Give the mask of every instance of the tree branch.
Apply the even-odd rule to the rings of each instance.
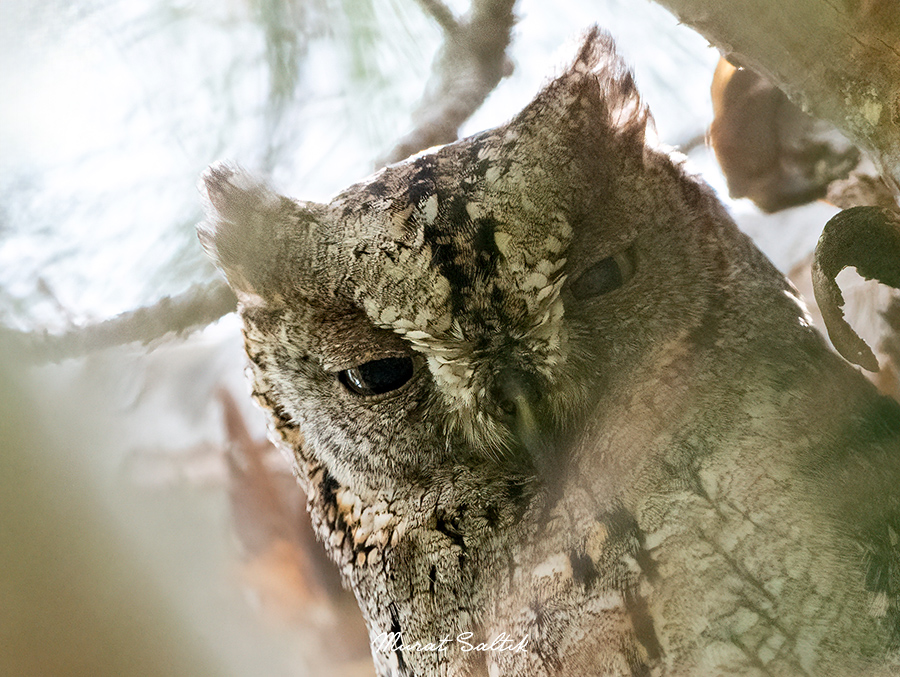
[[[840,0],[808,0],[792,2],[777,0],[655,0],[671,11],[681,21],[697,30],[735,63],[752,68],[766,76],[807,112],[832,123],[861,148],[869,152],[896,193],[900,193],[900,14],[894,1],[866,0],[847,2]]]
[[[460,24],[450,9],[440,0],[418,0],[418,2],[425,12],[429,14],[441,27],[447,33],[454,33],[460,30]]]
[[[467,19],[457,20],[442,0],[419,0],[425,11],[435,19],[444,30],[445,40],[414,118],[416,126],[391,152],[386,162],[398,161],[422,149],[456,140],[458,128],[480,105],[510,68],[505,52],[510,40],[515,0],[473,0]],[[170,333],[183,334],[202,328],[236,308],[235,295],[222,279],[205,285],[196,285],[178,296],[165,298],[153,305],[125,313],[97,324],[73,328],[62,334],[16,331],[0,327],[0,335],[11,348],[32,362],[60,361],[110,347],[134,342],[149,343]]]
[[[153,305],[130,311],[96,324],[73,328],[62,334],[24,332],[2,329],[3,338],[7,339],[7,345],[31,362],[59,361],[69,358],[81,356],[90,352],[137,341],[145,345],[172,332],[181,335],[200,329],[236,309],[236,298],[224,280],[218,279],[206,284],[197,284],[178,296],[164,298]]]
[[[414,128],[402,138],[379,164],[387,164],[404,159],[410,155],[433,146],[452,142],[457,139],[459,127],[476,111],[502,78],[510,72],[511,65],[506,55],[514,22],[513,8],[516,0],[473,0],[467,19],[456,20],[441,0],[419,0],[423,6],[445,30],[445,40],[440,50],[421,101],[413,116]]]

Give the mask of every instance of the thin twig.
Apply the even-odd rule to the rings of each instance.
[[[0,330],[0,338],[7,347],[32,362],[55,362],[111,347],[136,342],[147,344],[171,333],[183,335],[202,328],[236,309],[236,297],[224,281],[218,279],[206,284],[198,284],[179,295],[162,299],[153,305],[136,309],[96,324],[73,328],[62,334],[23,332],[6,329]]]
[[[687,155],[695,149],[706,145],[707,141],[707,133],[704,131],[687,138],[683,141],[675,144],[675,148],[682,154]]]
[[[441,27],[446,33],[451,34],[457,32],[460,28],[459,22],[452,12],[449,7],[440,0],[417,0],[420,5]]]
[[[439,52],[420,104],[413,115],[414,128],[402,138],[379,164],[396,162],[427,148],[452,142],[458,138],[458,129],[481,105],[502,78],[511,72],[511,63],[506,55],[514,22],[513,10],[516,0],[472,0],[470,11],[465,19],[458,22],[439,0],[420,0],[420,2],[445,30],[445,40]]]

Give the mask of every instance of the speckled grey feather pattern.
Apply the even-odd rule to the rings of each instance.
[[[238,294],[256,399],[271,413],[275,440],[293,457],[317,532],[355,594],[370,630],[377,673],[382,676],[890,675],[899,671],[900,409],[826,348],[791,287],[735,226],[710,189],[644,140],[648,115],[607,34],[589,31],[571,65],[510,123],[384,169],[323,205],[288,199],[232,165],[216,164],[204,175],[209,217],[200,228],[201,240]],[[412,361],[413,377],[387,393],[362,396],[337,375],[386,357]],[[499,638],[495,650],[465,651]]]

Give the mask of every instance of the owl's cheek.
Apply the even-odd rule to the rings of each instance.
[[[433,475],[450,462],[451,450],[438,423],[442,414],[429,394],[428,375],[417,372],[397,395],[388,396],[361,397],[348,392],[337,376],[312,381],[294,390],[291,400],[290,413],[297,421],[312,453],[335,477],[340,483],[362,494],[390,494],[397,488],[413,483],[421,483],[421,478]],[[416,433],[422,429],[431,430],[433,434],[426,440]]]

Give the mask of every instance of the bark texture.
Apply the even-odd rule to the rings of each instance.
[[[702,34],[734,63],[749,67],[765,75],[806,111],[819,118],[830,121],[863,149],[869,152],[896,193],[900,193],[900,4],[895,0],[746,0],[656,0],[683,22]]]

